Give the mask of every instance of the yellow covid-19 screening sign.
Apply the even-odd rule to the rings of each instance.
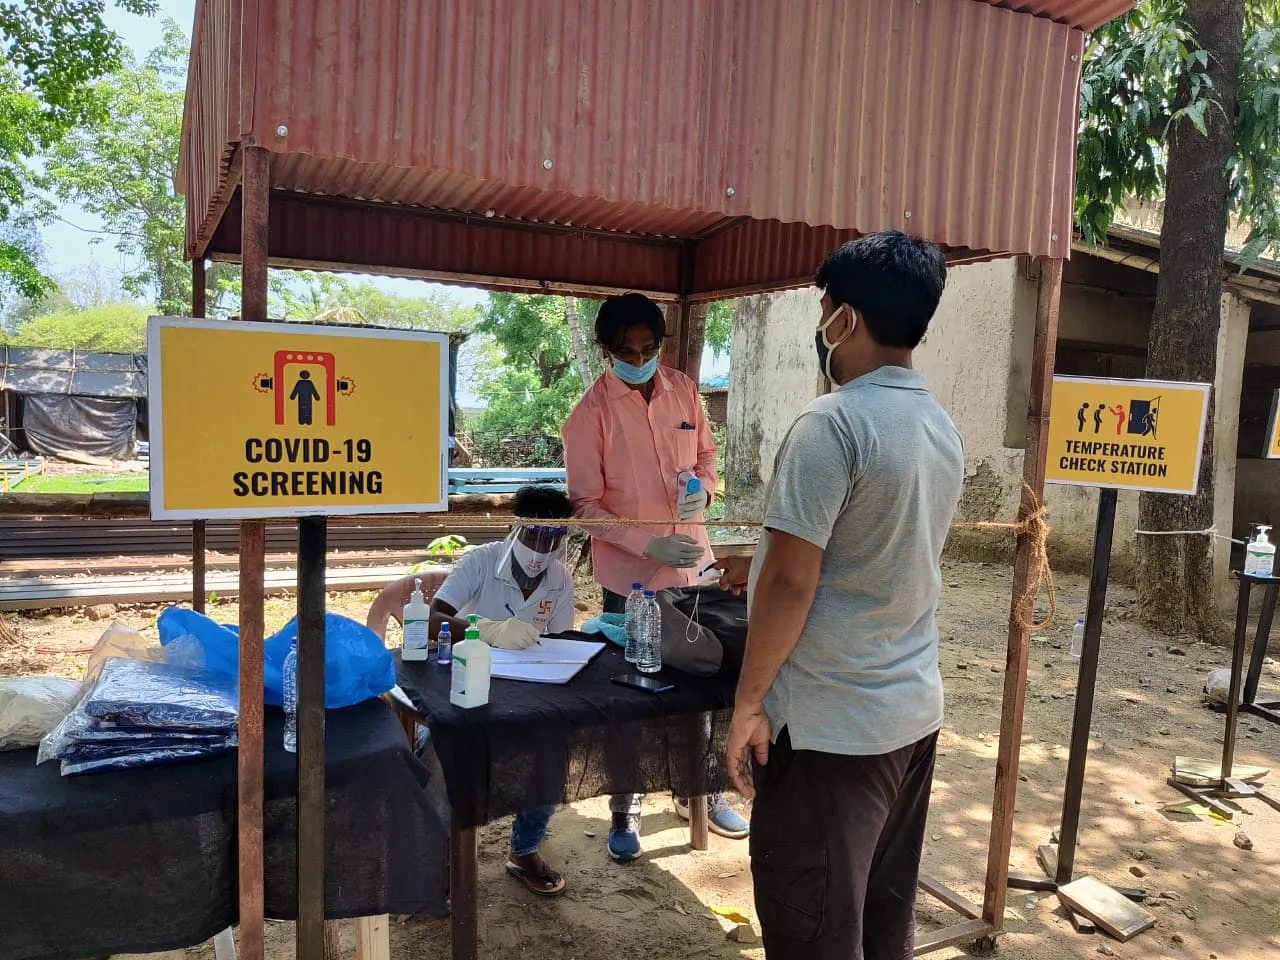
[[[1209,384],[1160,381],[1055,377],[1050,412],[1046,481],[1051,483],[1190,495],[1197,491],[1210,391]]]
[[[151,515],[153,519],[255,518],[438,511],[447,510],[448,339],[446,334],[350,327],[151,318],[148,330]]]

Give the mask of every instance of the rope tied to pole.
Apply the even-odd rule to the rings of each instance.
[[[1023,596],[1018,599],[1019,621],[1025,630],[1040,629],[1052,623],[1056,614],[1056,587],[1048,556],[1047,543],[1051,528],[1047,521],[1047,509],[1024,479],[1022,486],[1021,518],[1014,522],[983,521],[979,522],[956,522],[951,525],[950,530],[1012,531],[1017,538],[1029,537],[1032,552],[1029,583]],[[631,526],[685,527],[763,529],[764,523],[759,520],[693,520],[610,518],[572,518],[567,524],[584,529]],[[1033,607],[1043,589],[1048,606],[1045,618],[1036,621]],[[545,518],[517,517],[503,522],[513,523],[548,524]]]

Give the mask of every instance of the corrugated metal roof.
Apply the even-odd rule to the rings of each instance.
[[[470,283],[503,290],[602,293],[638,290],[661,296],[679,289],[681,254],[679,242],[621,234],[600,234],[585,230],[505,222],[495,218],[446,214],[391,204],[370,204],[278,192],[272,194],[270,213],[270,244],[273,264],[281,267],[338,270],[353,268],[366,272]],[[240,248],[241,211],[239,193],[234,195],[209,245],[207,254],[218,259],[237,259]]]
[[[1083,35],[1070,28],[1132,5],[1125,0],[803,0],[438,0],[408,4],[387,0],[200,0],[184,144],[184,170],[191,209],[189,251],[203,253],[234,180],[232,150],[240,135],[277,153],[272,175],[275,188],[531,221],[692,240],[739,218],[816,227],[859,232],[899,227],[954,248],[1069,256],[1076,101]],[[248,19],[257,54],[237,97],[239,18]],[[206,77],[221,77],[233,93],[212,98]]]
[[[1132,8],[1135,0],[984,0],[992,5],[1047,18],[1086,31],[1091,31]]]

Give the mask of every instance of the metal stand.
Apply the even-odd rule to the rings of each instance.
[[[1232,778],[1239,715],[1241,711],[1263,717],[1273,722],[1280,722],[1279,702],[1256,703],[1256,696],[1280,588],[1280,577],[1259,577],[1241,573],[1238,577],[1239,587],[1222,753],[1218,781],[1213,785],[1202,787],[1179,783],[1174,775],[1168,778],[1169,785],[1190,798],[1204,804],[1226,819],[1234,819],[1234,809],[1218,802],[1219,798],[1231,799],[1256,795],[1274,807],[1279,802],[1261,792],[1258,788]],[[1263,601],[1253,645],[1247,677],[1244,673],[1245,649],[1247,645],[1251,592],[1254,584],[1264,588]]]
[[[1104,487],[1099,494],[1083,642],[1080,660],[1058,847],[1055,864],[1042,857],[1042,865],[1052,879],[1011,875],[1007,884],[1012,888],[1053,893],[1072,881],[1092,714],[1094,703],[1102,626],[1104,618],[1118,491]],[[1145,889],[1116,888],[1124,896],[1140,901],[1147,896]]]
[[[325,645],[324,626],[325,604],[326,521],[322,516],[300,519],[298,537],[298,630],[297,655],[298,702],[297,717],[297,809],[296,877],[297,905],[296,947],[298,960],[324,960],[325,880],[325,679],[324,675]]]

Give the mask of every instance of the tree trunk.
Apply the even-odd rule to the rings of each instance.
[[[1220,320],[1222,259],[1228,219],[1228,164],[1234,146],[1234,113],[1243,40],[1243,0],[1188,0],[1185,17],[1201,48],[1209,53],[1207,72],[1212,83],[1206,94],[1211,102],[1205,113],[1207,137],[1184,118],[1170,132],[1164,212],[1160,243],[1161,263],[1148,349],[1147,376],[1151,378],[1214,383]],[[1139,537],[1139,608],[1143,620],[1169,633],[1209,633],[1214,619],[1211,540],[1205,536]],[[1141,494],[1139,511],[1141,528],[1151,530],[1199,530],[1212,526],[1214,497],[1213,412],[1211,403],[1197,496]]]
[[[596,351],[592,349],[591,341],[584,331],[577,300],[571,296],[564,299],[566,320],[570,330],[571,344],[579,374],[583,382],[584,389],[590,386],[601,373],[601,364]]]

